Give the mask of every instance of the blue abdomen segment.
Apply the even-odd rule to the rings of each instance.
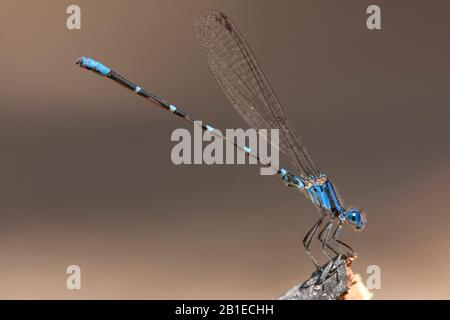
[[[111,70],[107,67],[101,63],[93,59],[86,57],[82,56],[84,57],[79,58],[77,62],[80,66],[85,68],[89,70],[95,71],[104,76],[108,76]]]
[[[294,176],[292,179],[294,182],[297,188],[303,190],[305,185],[304,186],[304,182],[297,176]]]
[[[278,172],[278,173],[283,180],[288,186],[295,187],[298,189],[303,191],[305,187],[304,181],[299,177],[291,174],[290,172],[283,168],[280,168]]]

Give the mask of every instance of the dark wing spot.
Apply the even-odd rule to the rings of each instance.
[[[230,32],[232,32],[232,26],[228,19],[228,18],[225,14],[221,13],[220,14],[224,27]]]

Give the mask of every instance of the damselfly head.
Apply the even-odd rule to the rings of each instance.
[[[360,230],[364,229],[366,222],[365,216],[362,212],[362,209],[361,211],[354,208],[351,208],[345,212],[346,221],[356,230]]]

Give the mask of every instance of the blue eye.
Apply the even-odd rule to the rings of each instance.
[[[346,212],[346,217],[349,224],[353,227],[357,229],[361,229],[364,228],[364,222],[361,215],[359,211],[355,209],[352,209]]]

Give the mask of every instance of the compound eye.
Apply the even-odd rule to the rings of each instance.
[[[359,212],[355,210],[351,210],[347,212],[347,219],[349,223],[353,226],[357,228],[362,228],[362,218]]]
[[[347,220],[348,219],[352,222],[356,222],[357,218],[357,216],[356,212],[352,211],[351,210],[347,216]]]

